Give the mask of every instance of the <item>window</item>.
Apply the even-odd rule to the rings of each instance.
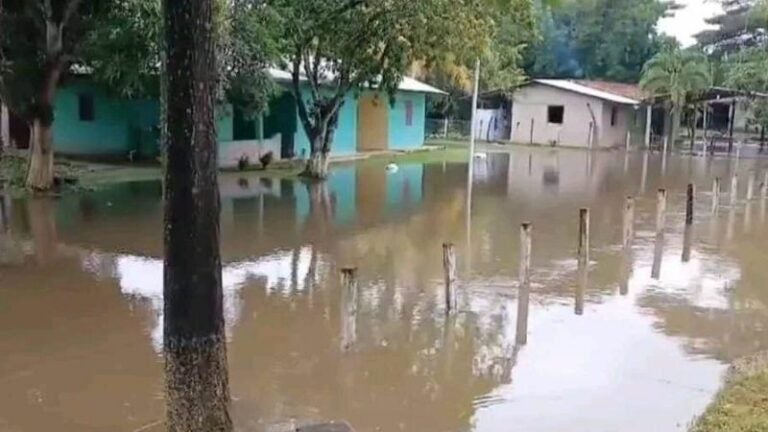
[[[564,106],[548,106],[548,123],[553,124],[563,124],[564,116]]]
[[[412,101],[405,101],[405,125],[408,126],[412,126],[413,124],[413,105]]]
[[[611,113],[610,124],[611,126],[615,126],[617,122],[618,114],[618,109],[616,106],[612,106],[611,109]]]
[[[95,119],[94,100],[93,96],[89,94],[79,94],[78,101],[79,121],[92,121]]]

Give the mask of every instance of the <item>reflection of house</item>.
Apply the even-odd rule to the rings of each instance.
[[[54,141],[58,153],[79,156],[120,158],[153,158],[159,153],[159,101],[152,99],[125,99],[114,96],[92,83],[87,76],[77,75],[58,92],[55,104]],[[424,142],[426,95],[443,92],[406,76],[402,81],[391,105],[387,95],[371,91],[347,95],[339,114],[339,124],[333,138],[332,153],[338,156],[373,150],[405,150],[420,147]],[[271,150],[277,158],[289,158],[308,154],[309,142],[298,118],[296,100],[291,92],[285,91],[270,101],[268,110],[264,115],[253,118],[231,104],[218,107],[216,120],[219,145],[219,161],[222,166],[235,166],[241,158],[246,157],[254,164],[261,154]],[[28,129],[20,118],[4,108],[1,124],[3,143],[13,143],[16,148],[27,148],[29,143]],[[287,88],[291,75],[277,70],[271,70],[272,78]],[[306,87],[304,95],[308,97],[310,91]]]
[[[519,89],[513,96],[511,134],[511,141],[519,143],[575,147],[625,147],[628,131],[632,142],[636,145],[645,141],[648,113],[647,109],[640,109],[643,97],[637,85],[581,80],[562,80],[536,79]]]

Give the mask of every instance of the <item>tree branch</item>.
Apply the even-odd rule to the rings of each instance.
[[[300,81],[301,59],[301,55],[300,48],[297,47],[297,52],[294,58],[292,69],[292,82],[294,94],[296,100],[299,117],[303,127],[308,137],[312,136],[312,124],[311,124],[305,102],[301,95]]]

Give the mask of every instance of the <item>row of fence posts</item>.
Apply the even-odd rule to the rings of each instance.
[[[520,224],[520,245],[519,278],[516,333],[516,342],[522,345],[527,343],[531,279],[532,225],[529,221]],[[341,344],[343,349],[348,349],[356,340],[356,320],[359,292],[357,268],[343,268],[341,272],[342,294],[342,327]],[[576,289],[575,310],[576,315],[582,315],[584,308],[584,293],[587,283],[590,247],[590,213],[588,208],[579,208],[577,259],[578,263],[579,283]],[[442,247],[443,251],[444,292],[446,314],[452,314],[457,312],[458,305],[455,246],[451,243],[444,243]],[[657,190],[656,203],[654,255],[651,272],[651,278],[658,280],[660,275],[667,207],[667,191],[663,187]],[[694,219],[695,187],[693,183],[688,183],[686,190],[683,249],[682,262],[690,261],[691,241],[691,231]],[[622,247],[626,253],[631,249],[634,236],[635,198],[628,195],[624,201],[622,219]],[[717,214],[720,205],[721,183],[720,177],[714,177],[712,189],[712,213]],[[731,179],[730,206],[737,204],[738,187],[738,175],[734,174]],[[746,200],[753,200],[755,191],[755,174],[752,170],[748,178]],[[768,199],[768,171],[766,171],[760,189],[762,199]]]

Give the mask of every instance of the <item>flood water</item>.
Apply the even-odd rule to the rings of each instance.
[[[715,395],[729,361],[768,348],[768,268],[766,204],[757,191],[752,202],[745,201],[749,170],[757,170],[759,186],[767,162],[675,156],[662,163],[660,155],[556,151],[520,149],[475,160],[471,214],[467,213],[466,163],[402,164],[396,173],[386,173],[383,160],[336,167],[324,190],[313,190],[293,179],[260,179],[256,173],[223,175],[221,224],[226,323],[233,418],[239,430],[267,430],[290,421],[346,420],[359,431],[589,431],[683,431]],[[151,182],[119,185],[105,190],[53,199],[3,200],[0,219],[0,431],[161,431],[163,415],[162,339],[162,184]],[[531,302],[527,345],[515,345],[520,222],[533,222]],[[445,316],[441,244],[455,242],[458,259],[459,311],[449,319]],[[577,270],[578,208],[591,210],[591,252],[586,284]],[[355,315],[351,317],[338,280],[341,267],[357,266],[361,284]],[[690,180],[698,186],[689,258],[683,263],[685,187]],[[630,251],[622,250],[622,208],[627,194],[636,196],[635,238]],[[669,189],[665,235],[658,242],[655,232],[656,189]],[[719,213],[711,213],[711,187],[714,176],[724,178]],[[730,206],[730,177],[739,172],[739,198]]]

